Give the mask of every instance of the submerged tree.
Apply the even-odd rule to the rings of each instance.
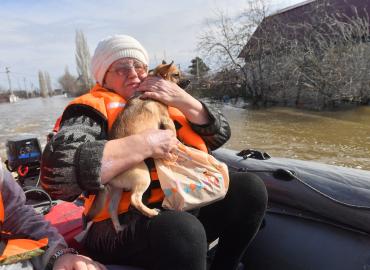
[[[58,81],[61,86],[62,90],[70,96],[77,96],[79,91],[78,92],[77,78],[70,74],[70,73],[67,66],[66,65],[64,75],[59,78]]]
[[[48,97],[48,93],[47,86],[44,75],[42,71],[39,71],[38,76],[39,80],[40,96],[44,98]]]
[[[54,91],[53,90],[50,76],[48,72],[44,72],[44,77],[46,85],[47,91],[49,96],[52,96]]]
[[[207,20],[204,31],[200,36],[198,42],[198,49],[211,61],[222,70],[233,70],[241,74],[242,82],[241,82],[246,88],[246,95],[253,98],[257,98],[257,94],[248,82],[248,74],[244,67],[244,60],[239,58],[240,53],[248,40],[252,36],[253,32],[265,17],[267,13],[267,8],[264,0],[249,0],[247,9],[243,11],[235,16],[230,16],[220,10],[216,12],[216,18],[214,18]]]

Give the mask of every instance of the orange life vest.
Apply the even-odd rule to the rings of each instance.
[[[0,238],[1,242],[0,247],[0,265],[5,264],[10,264],[21,261],[30,259],[35,256],[41,255],[47,247],[48,243],[48,238],[43,238],[39,240],[26,239],[19,237],[8,232],[2,231],[2,226],[4,222],[5,214],[2,195],[0,191],[0,229],[1,227]]]
[[[102,87],[97,83],[90,91],[90,92],[73,100],[67,107],[79,104],[90,106],[101,114],[107,121],[108,133],[111,128],[118,115],[124,107],[126,103],[125,99],[119,95]],[[177,136],[179,140],[185,144],[196,148],[203,151],[208,152],[208,150],[204,141],[197,133],[193,131],[185,116],[177,109],[173,107],[169,107],[168,111],[171,118],[174,121],[177,128]],[[160,187],[157,174],[154,167],[150,169],[151,180],[150,195],[148,201],[149,204],[163,201],[164,195]],[[121,213],[127,212],[130,204],[130,192],[123,192],[121,200],[119,205],[118,212]],[[100,221],[109,218],[108,205],[106,204],[103,210],[95,217],[93,221]],[[96,195],[89,195],[85,202],[85,215],[89,210]],[[56,126],[55,131],[56,131],[60,128]]]

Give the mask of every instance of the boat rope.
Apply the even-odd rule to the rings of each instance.
[[[28,193],[32,193],[33,192],[39,194],[40,194],[46,197],[47,201],[44,201],[40,203],[30,204],[33,208],[36,208],[46,205],[48,205],[40,210],[43,215],[47,214],[56,203],[56,202],[52,200],[49,194],[45,191],[39,188],[28,187],[24,187],[24,194],[27,196]]]
[[[366,210],[370,210],[369,206],[353,204],[341,201],[319,190],[298,177],[294,171],[286,169],[281,168],[273,170],[256,170],[248,169],[244,167],[240,168],[229,165],[228,166],[240,172],[264,173],[268,173],[272,174],[275,178],[280,180],[289,181],[294,179],[297,180],[297,181],[310,189],[323,197],[331,201],[344,206],[352,208]]]
[[[370,208],[369,206],[361,205],[357,205],[349,203],[344,202],[337,199],[323,192],[312,186],[295,175],[293,174],[292,176],[298,181],[304,185],[317,193],[322,196],[334,202],[342,205],[348,207],[358,209],[366,210],[370,210]]]

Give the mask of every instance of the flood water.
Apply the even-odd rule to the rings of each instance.
[[[272,108],[255,110],[245,109],[240,106],[219,103],[211,105],[217,107],[223,112],[230,123],[232,131],[232,136],[226,147],[231,149],[240,150],[249,148],[262,150],[275,157],[286,157],[307,160],[312,160],[325,163],[350,167],[366,170],[370,170],[370,107],[361,107],[345,111],[329,112],[311,112],[298,110],[290,108]],[[71,99],[61,96],[43,99],[39,98],[18,101],[12,104],[6,103],[0,104],[0,156],[6,160],[5,143],[7,139],[12,139],[17,136],[37,136],[43,147],[46,141],[46,136],[51,130],[57,117],[62,113],[64,108]]]

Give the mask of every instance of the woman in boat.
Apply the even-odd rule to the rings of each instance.
[[[3,172],[1,165],[0,168],[0,266],[0,270],[15,270],[19,269],[30,270],[42,270],[46,269],[50,270],[54,269],[61,270],[81,270],[85,269],[98,270],[105,270],[106,268],[99,263],[94,261],[87,257],[80,255],[72,248],[68,248],[62,236],[40,214],[36,214],[33,207],[25,204],[26,200],[23,190],[13,178],[9,172]]]
[[[193,132],[209,151],[213,150],[223,145],[230,138],[230,127],[221,113],[194,98],[176,84],[153,76],[148,76],[148,54],[144,47],[134,38],[124,35],[114,35],[106,38],[99,42],[92,58],[92,72],[97,84],[88,93],[74,100],[67,106],[61,118],[59,130],[46,146],[42,157],[41,180],[44,188],[55,198],[71,201],[83,193],[86,197],[85,208],[89,208],[96,193],[114,177],[129,168],[145,160],[152,173],[151,185],[148,190],[147,203],[150,207],[160,207],[163,197],[163,193],[153,171],[153,163],[149,158],[167,158],[177,145],[176,134],[168,130],[147,130],[141,134],[129,136],[120,139],[108,140],[107,134],[120,110],[124,107],[124,103],[137,91],[143,92],[142,97],[154,99],[177,109],[188,121],[188,127],[178,126],[178,133],[184,130],[186,134]],[[230,174],[230,184],[228,193],[223,200],[201,208],[197,213],[174,211],[163,211],[157,216],[150,219],[130,208],[124,193],[119,210],[120,222],[125,229],[117,235],[106,210],[97,216],[87,234],[85,241],[85,246],[92,257],[106,264],[116,264],[137,266],[147,269],[206,270],[207,244],[219,238],[218,246],[211,269],[236,269],[245,250],[257,232],[265,212],[267,197],[265,186],[256,175],[244,173]]]

